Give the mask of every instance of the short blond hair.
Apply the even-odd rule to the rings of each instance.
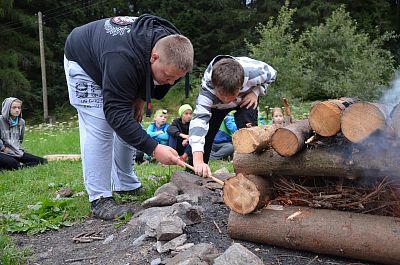
[[[160,62],[164,63],[168,65],[172,65],[181,70],[187,71],[191,71],[193,67],[194,52],[192,44],[188,38],[182,35],[176,34],[172,34],[174,35],[169,35],[157,41],[153,49],[158,52],[160,56]]]

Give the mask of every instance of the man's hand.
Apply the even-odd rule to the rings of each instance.
[[[135,120],[140,123],[142,122],[144,114],[144,109],[145,101],[140,98],[138,98],[133,101],[134,117]]]
[[[252,91],[250,92],[244,96],[243,100],[240,106],[241,108],[246,107],[248,109],[252,107],[254,109],[256,109],[258,104],[258,96]]]
[[[161,163],[167,165],[176,165],[180,166],[185,167],[185,166],[184,162],[179,159],[179,155],[178,154],[175,150],[168,146],[160,144],[159,143],[154,151],[154,158]]]
[[[187,146],[189,142],[189,139],[184,139],[182,142],[182,146]]]
[[[198,152],[193,152],[193,165],[195,170],[195,174],[199,176],[206,177],[211,176],[211,171],[209,167],[205,162],[204,164],[203,156],[203,152],[200,152],[196,151]]]

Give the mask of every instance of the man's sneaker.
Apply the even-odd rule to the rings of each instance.
[[[123,191],[116,191],[114,192],[118,194],[119,195],[123,195],[138,196],[144,194],[146,191],[146,189],[142,186],[138,188],[133,190]]]
[[[113,197],[109,197],[105,198],[101,198],[91,202],[91,209],[94,216],[101,219],[106,220],[111,220],[119,218],[123,218],[127,213],[132,213],[131,209],[125,206],[120,206],[119,204],[118,206]]]

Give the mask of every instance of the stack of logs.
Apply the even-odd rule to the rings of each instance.
[[[400,105],[393,106],[359,101],[348,98],[315,103],[312,107],[308,119],[302,120],[283,126],[271,125],[241,129],[232,136],[235,152],[233,163],[236,176],[225,181],[224,190],[224,202],[232,209],[228,223],[228,232],[232,238],[276,245],[280,246],[348,257],[389,264],[400,264],[400,135]],[[370,193],[363,193],[361,200],[350,202],[346,196],[349,188],[342,184],[346,182],[375,182],[380,184]],[[305,188],[300,184],[311,178],[314,183],[328,178],[334,184],[337,194],[326,194],[322,192]],[[389,208],[393,211],[386,211],[388,216],[366,214],[382,208]],[[327,198],[343,198],[339,204],[329,203]],[[368,200],[376,209],[362,211]],[[307,194],[307,199],[291,198],[294,194]],[[279,190],[283,182],[286,186],[284,191]],[[377,207],[376,201],[386,201]],[[301,181],[295,182],[287,179],[296,179]],[[359,193],[352,191],[353,197]],[[350,209],[358,210],[350,213]]]

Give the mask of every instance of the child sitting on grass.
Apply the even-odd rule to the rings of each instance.
[[[192,107],[188,104],[184,104],[178,109],[179,118],[177,118],[172,122],[167,131],[169,135],[169,146],[173,148],[177,151],[179,156],[182,161],[186,161],[190,157],[192,156],[192,152],[189,143],[189,126],[192,116]]]
[[[154,122],[149,125],[147,129],[147,134],[159,143],[165,145],[169,146],[168,145],[169,136],[167,132],[169,125],[167,122],[167,110],[163,109],[160,109],[155,112],[154,118]]]
[[[0,169],[13,170],[18,169],[21,167],[35,166],[39,164],[47,163],[46,159],[25,152],[21,145],[24,137],[25,127],[25,121],[22,117],[22,101],[14,97],[9,97],[4,100],[2,104],[2,111],[0,117]]]

